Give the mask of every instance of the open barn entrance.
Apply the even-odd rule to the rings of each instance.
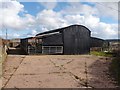
[[[26,53],[20,49],[22,48],[16,48],[10,47],[7,52],[9,55],[24,55]]]
[[[42,39],[38,38],[31,37],[29,38],[21,39],[21,43],[20,48],[27,54],[42,54]]]

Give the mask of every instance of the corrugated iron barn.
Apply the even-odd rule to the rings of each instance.
[[[72,25],[70,26],[58,29],[45,32],[37,34],[35,38],[36,46],[35,45],[36,49],[35,47],[36,51],[35,49],[36,52],[34,53],[49,54],[88,54],[90,51],[90,39],[91,31],[89,29],[84,26],[80,25]],[[28,54],[29,52],[28,45],[29,47],[28,40],[31,38],[25,38],[27,39],[22,39],[21,42],[21,47],[26,48],[24,49]]]
[[[20,39],[11,39],[9,43],[9,46],[12,47],[16,47],[20,45]]]
[[[42,33],[35,35],[39,38],[42,38],[42,53],[45,54],[52,54],[56,53],[67,54],[80,54],[89,53],[90,49],[90,30],[84,26],[80,25],[72,25],[67,27],[54,30]]]
[[[90,43],[91,47],[102,47],[104,43],[104,40],[99,38],[93,37],[91,37],[91,45]]]
[[[22,50],[23,50],[25,54],[33,54],[42,53],[42,49],[41,51],[42,47],[41,42],[42,44],[41,39],[38,39],[34,37],[30,37],[28,38],[21,39],[21,43],[20,46]]]
[[[104,46],[103,47],[105,40],[99,38],[93,37],[91,37],[90,41],[90,45],[91,49],[90,47],[91,51],[102,51],[102,50]]]

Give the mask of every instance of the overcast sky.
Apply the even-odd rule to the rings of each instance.
[[[81,2],[82,0],[79,3],[79,0],[76,0],[76,2],[73,2],[73,0],[70,0],[70,2],[60,2],[62,1],[57,2],[56,0],[52,0],[52,2],[27,2],[23,2],[13,1],[14,0],[7,2],[0,2],[0,31],[1,29],[0,35],[1,37],[5,37],[6,28],[8,32],[8,38],[22,38],[34,36],[38,33],[42,32],[59,28],[64,27],[75,24],[78,24],[83,25],[90,29],[92,36],[97,37],[104,39],[109,39],[118,38],[118,4],[117,0],[113,2],[113,0],[108,0],[109,2],[85,2]],[[93,1],[95,1],[95,0],[91,0]],[[20,1],[22,0],[18,0]]]

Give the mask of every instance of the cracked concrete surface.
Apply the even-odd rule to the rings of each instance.
[[[108,74],[108,67],[111,60],[106,60],[106,58],[104,57],[100,57],[89,55],[39,55],[41,56],[35,55],[27,55],[29,56],[21,55],[9,55],[6,61],[3,66],[3,75],[2,86],[5,88],[84,88],[89,87],[94,88],[112,88],[116,87],[115,82],[110,78]],[[87,79],[86,76],[86,71],[84,70],[87,70]],[[85,62],[87,66],[85,68]],[[86,84],[87,82],[87,86]]]

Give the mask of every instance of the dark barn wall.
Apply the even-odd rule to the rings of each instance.
[[[55,34],[43,37],[42,41],[43,41],[42,45],[45,46],[58,46],[63,44],[62,38],[62,34],[60,32],[59,34]]]
[[[62,34],[61,33],[57,33],[55,34],[44,36],[42,38],[42,54],[62,54],[63,52],[62,45],[63,47]]]
[[[36,38],[38,39],[34,39],[30,37],[31,38],[26,38],[19,40],[21,41],[20,44],[21,50],[26,54],[33,54],[42,53],[42,48],[41,39]]]
[[[90,51],[90,32],[86,27],[75,25],[76,26],[69,27],[64,29],[63,35],[64,43],[64,54],[83,54],[91,52]]]
[[[20,41],[20,45],[21,49],[23,52],[23,53],[28,54],[28,39],[21,39]]]
[[[37,38],[36,41],[36,53],[42,53],[42,39]]]
[[[90,45],[90,47],[103,47],[104,41],[103,39],[95,38],[96,37],[91,37],[90,42],[91,40]]]

